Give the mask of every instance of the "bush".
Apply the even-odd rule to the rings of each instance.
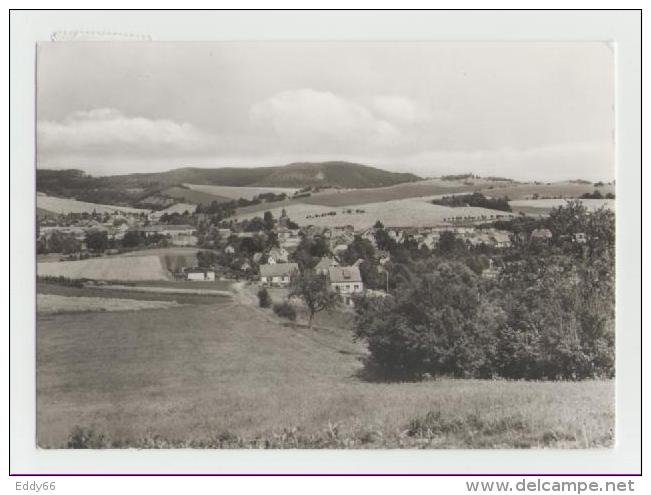
[[[91,428],[75,426],[71,432],[67,444],[67,448],[76,449],[96,449],[109,448],[113,445],[110,440],[106,435]]]
[[[432,204],[453,207],[466,207],[464,206],[480,207],[508,212],[512,211],[511,207],[509,204],[509,199],[506,195],[502,198],[489,198],[478,192],[473,192],[475,193],[465,195],[447,196],[437,199],[431,201]]]
[[[286,301],[281,303],[274,304],[273,309],[274,313],[278,316],[286,318],[292,321],[296,321],[296,312],[293,306]]]
[[[65,286],[71,287],[75,287],[79,288],[84,287],[84,284],[87,279],[72,279],[67,277],[61,276],[49,276],[38,276],[37,280],[47,283]]]
[[[264,287],[259,290],[257,294],[259,305],[259,306],[263,308],[267,308],[271,305],[271,300],[268,292],[266,288],[265,289]]]

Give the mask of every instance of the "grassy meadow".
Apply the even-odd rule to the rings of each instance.
[[[160,191],[166,196],[168,196],[184,202],[189,203],[208,205],[214,201],[217,201],[218,203],[231,201],[231,198],[208,193],[184,187],[174,186]]]
[[[39,447],[59,448],[81,444],[100,447],[353,448],[478,448],[606,447],[613,444],[614,408],[614,385],[612,381],[556,382],[494,381],[440,379],[415,383],[378,383],[365,380],[363,370],[364,347],[350,338],[349,318],[320,315],[314,329],[280,320],[271,311],[257,308],[244,299],[121,292],[119,297],[142,300],[179,301],[180,307],[111,312],[98,311],[37,315],[37,433]],[[39,293],[93,296],[110,292],[39,284]]]
[[[79,213],[91,213],[94,211],[98,213],[111,213],[117,211],[128,213],[142,213],[147,212],[147,210],[124,206],[106,205],[75,200],[73,199],[57,197],[39,193],[36,195],[37,208],[47,212],[56,214]]]
[[[507,217],[513,215],[507,212],[477,207],[452,207],[430,204],[428,198],[409,198],[385,202],[364,204],[349,208],[344,207],[334,208],[317,205],[295,204],[284,207],[271,207],[267,208],[275,217],[280,216],[284,208],[289,217],[300,226],[314,225],[320,227],[334,227],[338,226],[351,225],[357,230],[371,228],[379,219],[385,226],[420,227],[436,226],[447,223],[451,217],[469,217],[490,219],[498,216]],[[250,219],[259,214],[250,213],[235,215],[235,220]]]
[[[234,200],[242,198],[250,200],[259,194],[268,193],[280,194],[284,193],[290,196],[296,192],[298,188],[266,187],[247,187],[209,185],[187,184],[183,185],[191,190],[200,192],[218,197],[227,198]]]
[[[615,193],[614,185],[605,185],[597,188],[592,184],[586,184],[570,182],[538,183],[522,183],[484,179],[474,179],[470,181],[430,179],[420,181],[403,183],[386,187],[358,189],[329,189],[304,197],[266,204],[265,203],[238,208],[238,214],[245,215],[263,212],[271,207],[280,208],[295,205],[309,205],[334,209],[353,206],[361,208],[369,204],[453,194],[467,193],[478,191],[488,196],[499,197],[507,196],[515,200],[530,199],[535,194],[542,198],[549,197],[577,198],[586,193],[591,193],[597,189],[603,194],[610,192]]]
[[[527,200],[514,200],[509,202],[514,212],[522,212],[526,214],[541,215],[547,215],[552,209],[566,205],[568,200],[564,199],[531,199]],[[615,199],[580,199],[581,202],[588,210],[593,211],[603,207],[609,209],[615,210]]]
[[[54,262],[37,262],[37,272],[39,276],[65,277],[73,279],[85,278],[99,280],[121,280],[125,281],[166,280],[170,278],[169,274],[160,255],[143,255],[141,256],[130,256],[100,257],[74,261]]]

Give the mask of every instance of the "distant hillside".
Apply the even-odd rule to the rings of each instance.
[[[320,163],[295,163],[284,166],[248,168],[180,168],[165,172],[93,177],[79,170],[57,170],[37,169],[37,191],[51,195],[107,204],[137,205],[143,200],[161,192],[170,187],[185,184],[195,184],[246,187],[277,187],[298,188],[307,187],[370,188],[388,186],[421,180],[417,175],[391,172],[359,164],[344,162],[324,162]]]
[[[113,180],[118,180],[127,185],[135,186],[157,182],[166,185],[173,185],[186,183],[193,184],[245,187],[281,187],[294,188],[324,186],[344,188],[369,188],[387,186],[420,180],[418,176],[408,173],[397,173],[359,164],[339,161],[314,163],[304,162],[275,167],[239,168],[218,168],[214,169],[196,168],[182,168],[160,173],[113,176]]]
[[[275,168],[269,175],[251,185],[273,187],[285,187],[326,186],[344,188],[371,188],[395,185],[400,183],[417,181],[421,178],[411,173],[397,173],[359,164],[344,162],[323,162],[321,163],[294,163],[281,167]]]

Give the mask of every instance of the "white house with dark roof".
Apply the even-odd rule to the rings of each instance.
[[[300,271],[297,263],[278,263],[276,264],[266,264],[260,265],[260,280],[262,284],[272,286],[287,286],[290,284],[292,276]]]
[[[348,267],[337,266],[328,268],[328,276],[330,284],[333,291],[338,294],[346,305],[353,305],[352,296],[356,294],[362,294],[364,291],[364,286],[358,266]]]

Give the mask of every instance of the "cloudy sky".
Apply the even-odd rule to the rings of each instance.
[[[613,51],[605,43],[241,43],[59,42],[39,44],[37,58],[37,120],[38,166],[45,168],[80,168],[94,175],[168,170],[179,167],[258,166],[279,165],[295,161],[347,160],[427,176],[466,172],[526,179],[553,180],[575,178],[610,180],[614,177],[614,110]]]

